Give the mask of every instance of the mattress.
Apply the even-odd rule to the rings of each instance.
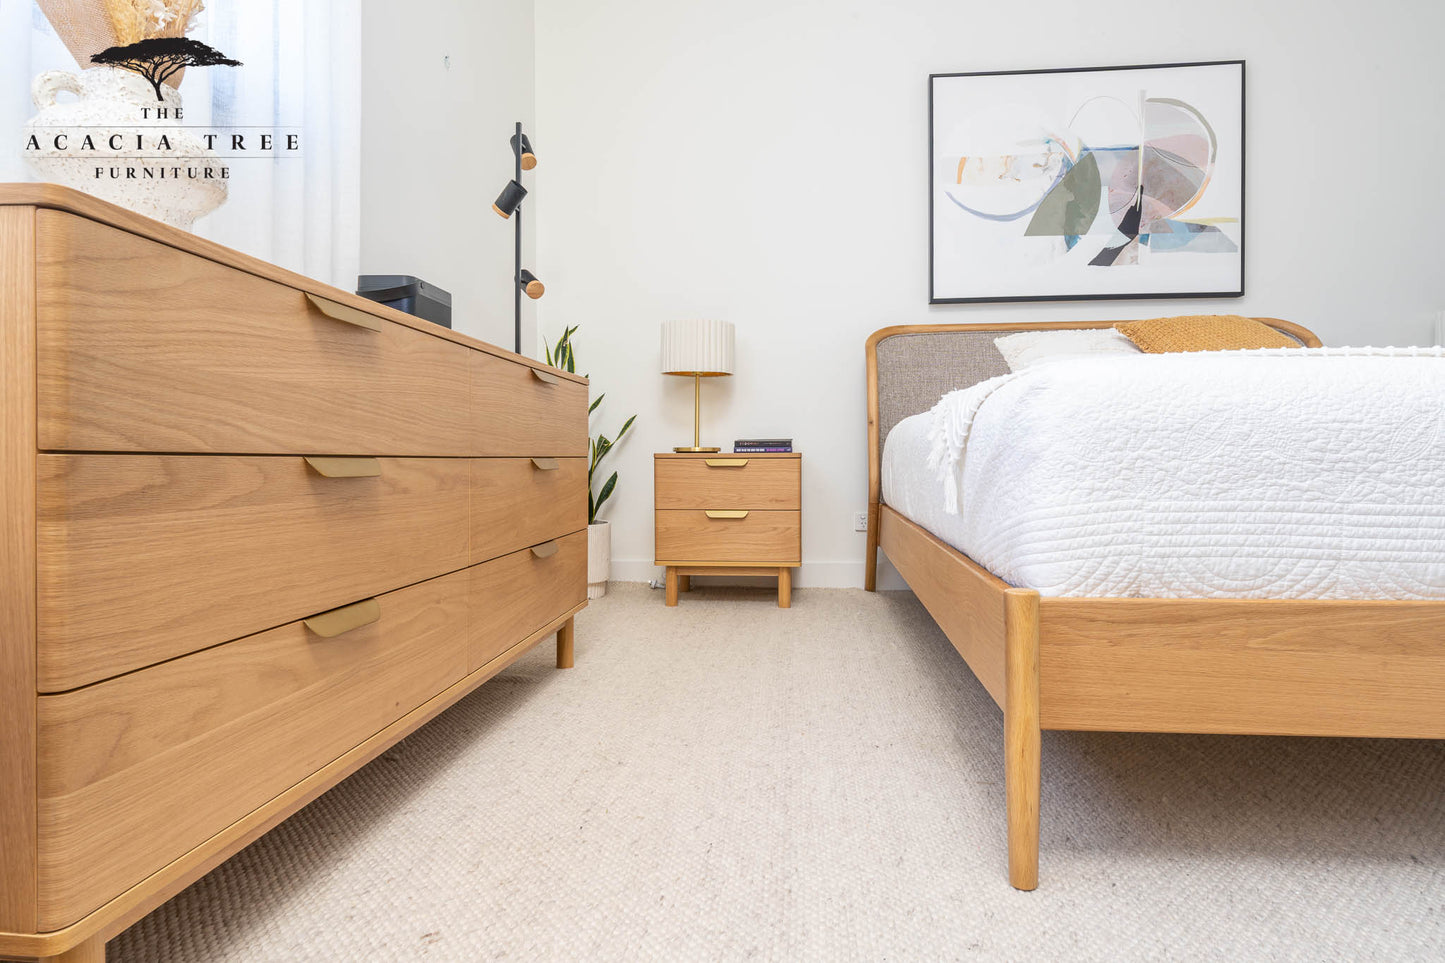
[[[934,410],[902,420],[887,437],[880,466],[884,502],[1013,585],[1032,588],[1047,596],[1128,597],[1445,599],[1445,361],[1439,350],[1396,352],[1386,349],[1267,351],[1097,357],[1046,362],[945,396]]]

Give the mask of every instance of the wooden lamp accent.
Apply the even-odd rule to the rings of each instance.
[[[533,300],[541,298],[545,292],[545,285],[529,270],[523,269],[519,276],[519,283],[523,292]]]
[[[735,338],[735,329],[731,322],[715,320],[678,320],[665,322],[662,329],[662,370],[663,374],[694,376],[694,446],[674,447],[674,452],[719,452],[719,447],[704,447],[700,445],[700,378],[727,376],[733,373]]]

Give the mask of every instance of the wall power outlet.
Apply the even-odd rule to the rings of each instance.
[[[854,530],[857,532],[867,532],[867,512],[859,512],[854,514]]]

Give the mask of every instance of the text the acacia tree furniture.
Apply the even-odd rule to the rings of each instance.
[[[790,607],[792,570],[801,564],[801,453],[746,454],[660,453],[655,455],[655,564],[666,567],[666,605],[677,605],[678,591],[688,591],[692,575],[761,575],[778,577],[778,607]]]
[[[0,418],[0,958],[102,960],[106,941],[554,633],[559,668],[573,664],[572,617],[586,605],[586,381],[312,281],[75,192],[44,185],[0,185]]]

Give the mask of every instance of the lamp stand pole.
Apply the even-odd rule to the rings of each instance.
[[[690,447],[674,447],[673,451],[677,453],[715,453],[721,451],[717,446],[705,447],[700,445],[700,374],[694,372],[694,445]]]
[[[515,214],[514,237],[514,352],[521,355],[521,309],[522,287],[521,275],[522,267],[522,205],[519,204]],[[521,185],[522,174],[521,153],[522,122],[516,122],[516,138],[514,150],[515,170],[514,180]]]

